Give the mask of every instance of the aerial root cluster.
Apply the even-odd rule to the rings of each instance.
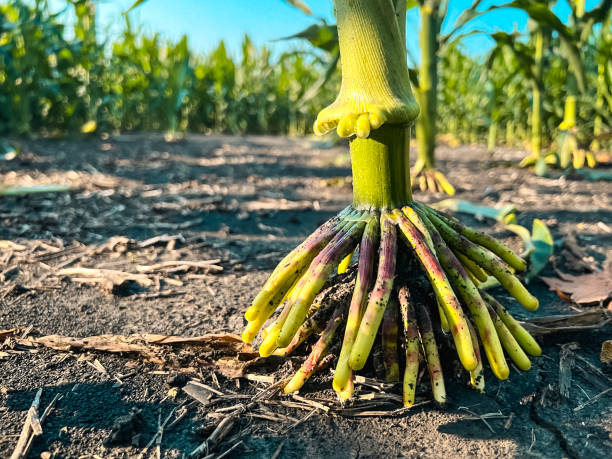
[[[439,193],[451,195],[455,195],[455,189],[442,172],[432,168],[426,168],[420,160],[415,165],[411,170],[411,181],[413,189],[420,189],[420,191],[428,191],[434,193]]]
[[[261,330],[263,340],[258,348],[261,356],[288,355],[315,333],[318,338],[305,362],[284,388],[286,393],[299,390],[312,374],[328,366],[333,358],[330,351],[336,337],[345,330],[333,377],[333,386],[342,401],[353,395],[354,372],[365,367],[380,327],[384,368],[389,382],[400,382],[400,362],[398,355],[399,324],[403,327],[402,347],[405,354],[403,384],[405,405],[410,407],[414,402],[420,360],[426,363],[435,400],[443,404],[446,395],[435,330],[439,327],[451,333],[460,362],[470,374],[471,386],[484,391],[482,346],[494,376],[504,380],[510,374],[504,351],[520,370],[528,370],[531,364],[527,355],[536,356],[541,354],[540,346],[498,301],[477,287],[491,275],[526,309],[535,310],[539,303],[526,289],[513,272],[526,268],[524,260],[494,238],[466,227],[456,219],[414,201],[400,209],[385,211],[356,209],[350,206],[321,226],[280,262],[245,313],[248,323],[242,335],[244,342],[252,342]],[[322,322],[319,301],[313,301],[337,267],[348,264],[358,249],[357,274],[350,304],[337,304],[329,317]],[[430,308],[410,282],[415,276],[395,271],[399,247],[420,264],[435,294],[437,307]],[[278,313],[270,324],[263,328],[278,309]]]

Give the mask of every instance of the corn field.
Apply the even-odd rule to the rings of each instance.
[[[51,13],[46,0],[26,1],[0,2],[0,134],[24,135],[35,134],[58,136],[79,132],[164,131],[175,133],[184,131],[238,133],[302,134],[309,130],[320,105],[332,96],[333,86],[318,92],[314,98],[306,92],[319,79],[322,57],[309,52],[287,52],[275,58],[267,47],[256,48],[247,35],[243,38],[240,57],[231,57],[222,41],[206,56],[195,54],[190,48],[186,36],[176,43],[163,40],[156,34],[148,36],[132,26],[126,14],[120,37],[111,43],[102,39],[97,29],[95,3],[88,0],[69,0],[65,5],[73,9],[76,17],[73,33],[69,35],[59,15]]]
[[[73,9],[76,21],[69,26],[62,22],[63,16],[51,13],[46,0],[29,1],[0,2],[0,134],[61,136],[73,133],[138,131],[193,132],[309,134],[318,109],[332,99],[339,85],[339,68],[335,27],[326,24],[314,25],[293,37],[314,45],[274,57],[269,47],[256,47],[245,35],[239,57],[231,57],[222,41],[207,56],[192,52],[186,37],[175,43],[162,39],[158,34],[148,35],[132,25],[126,13],[120,36],[111,42],[99,34],[95,3],[90,0],[68,0],[65,7]],[[494,33],[496,46],[484,55],[470,55],[461,45],[462,34],[439,36],[436,50],[436,102],[435,131],[453,143],[487,143],[490,149],[502,143],[538,153],[562,150],[566,131],[571,131],[575,148],[598,150],[610,146],[612,93],[612,43],[610,2],[605,0],[591,12],[580,11],[580,2],[570,2],[574,12],[567,27],[546,13],[537,21],[531,19],[527,34]],[[574,121],[566,121],[567,98],[578,100]],[[477,1],[457,26],[465,25],[481,2]],[[529,2],[515,1],[512,6],[531,12]],[[546,1],[539,4],[549,12]],[[413,82],[418,89],[418,77]]]

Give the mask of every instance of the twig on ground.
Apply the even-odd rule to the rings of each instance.
[[[23,427],[16,446],[11,456],[11,459],[18,459],[26,457],[27,452],[26,449],[31,437],[37,436],[43,433],[38,412],[38,408],[40,404],[40,400],[42,393],[42,387],[37,392],[31,405],[27,413]]]
[[[227,395],[222,392],[218,390],[217,390],[210,386],[201,382],[193,380],[189,380],[188,384],[192,384],[199,387],[203,388],[212,393],[219,396],[222,396]]]
[[[139,248],[146,248],[161,242],[167,243],[178,240],[184,243],[185,241],[184,235],[180,234],[172,235],[165,234],[153,237],[137,244]]]
[[[264,375],[249,373],[248,373],[244,375],[244,378],[250,381],[267,383],[271,384],[275,382],[275,380],[274,376],[268,375]]]
[[[177,417],[166,427],[166,431],[168,431],[178,424],[186,417],[189,412],[189,408],[196,402],[194,401],[193,401],[186,404],[179,408]]]
[[[165,289],[167,290],[161,290],[157,292],[150,293],[146,293],[138,294],[131,297],[134,299],[141,299],[148,300],[162,298],[168,298],[172,297],[181,296],[187,294],[187,291],[174,291]],[[168,279],[164,279],[165,282]]]
[[[212,259],[214,260],[200,261],[189,261],[185,260],[167,261],[162,262],[152,265],[140,265],[136,268],[139,273],[150,273],[158,271],[173,269],[182,270],[187,270],[190,268],[197,268],[209,271],[223,271],[222,267],[216,264],[220,262],[220,259]]]
[[[387,411],[383,410],[374,410],[370,411],[363,409],[366,407],[350,408],[341,409],[334,412],[342,416],[355,417],[399,417],[417,407],[431,403],[431,399],[426,401],[420,402],[410,406]],[[384,402],[382,403],[375,403],[367,406],[369,407],[380,406],[389,402]]]
[[[243,413],[247,410],[243,404],[240,407],[226,417],[220,422],[208,438],[189,454],[188,458],[198,458],[206,453],[217,444],[229,433],[233,426],[238,415]]]
[[[54,407],[57,402],[63,398],[63,396],[57,393],[52,400],[47,406],[40,417],[40,424],[42,425]],[[27,444],[24,450],[23,457],[27,457],[32,446],[35,436],[31,435]]]
[[[531,433],[531,443],[529,449],[528,448],[528,453],[530,453],[531,452],[534,445],[535,445],[536,441],[535,431],[533,427],[532,426]]]
[[[509,416],[502,415],[504,414],[499,411],[495,413],[486,413],[481,415],[474,412],[465,407],[458,408],[467,412],[473,416],[471,417],[463,417],[463,420],[481,420],[488,428],[492,433],[496,433],[489,423],[488,423],[486,419],[505,419]]]
[[[226,456],[241,445],[243,444],[243,440],[240,440],[237,442],[227,450],[216,457],[216,459],[220,459]],[[208,459],[214,457],[214,455],[209,455],[204,459]]]
[[[586,402],[579,405],[572,410],[575,412],[581,410],[587,406],[592,404],[596,402],[597,400],[611,391],[612,391],[612,387],[609,388],[601,392],[590,399]]]
[[[270,459],[277,459],[279,456],[284,446],[285,442],[281,442],[273,454]]]
[[[504,429],[507,430],[509,429],[512,423],[514,416],[514,412],[511,412],[504,426]]]
[[[174,407],[162,423],[161,422],[161,408],[159,413],[158,422],[158,429],[149,442],[141,452],[138,456],[139,459],[142,459],[145,455],[150,447],[155,443],[156,443],[157,456],[159,457],[160,455],[161,440],[163,435],[164,430],[171,417],[173,416],[177,409],[177,407]]]
[[[325,412],[329,412],[330,408],[327,406],[313,400],[310,400],[300,396],[296,394],[293,394],[293,399],[297,400],[303,403],[311,406],[317,409],[319,409]]]
[[[108,372],[100,362],[98,359],[95,359],[93,363],[86,359],[86,363],[99,372],[106,376],[110,376]]]
[[[70,277],[72,281],[80,283],[99,283],[110,290],[113,286],[122,284],[127,281],[133,281],[145,287],[151,286],[153,282],[149,277],[143,274],[137,274],[116,270],[92,268],[75,267],[73,268],[67,268],[57,271],[57,276],[66,276]]]

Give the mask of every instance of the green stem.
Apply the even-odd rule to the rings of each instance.
[[[542,152],[541,150],[542,144],[542,129],[541,125],[542,111],[541,82],[542,84],[543,66],[544,35],[539,25],[535,35],[535,63],[534,72],[535,80],[533,84],[532,119],[532,130],[531,135],[532,151],[535,156],[540,156]]]
[[[573,129],[576,125],[576,118],[577,104],[576,95],[571,94],[566,97],[565,103],[564,114],[564,119],[561,125],[561,129],[568,130]]]
[[[489,127],[488,140],[488,149],[489,153],[494,151],[496,146],[497,132],[497,123],[496,121],[492,121]]]
[[[602,132],[603,120],[600,113],[603,109],[604,105],[604,96],[603,92],[605,87],[605,67],[603,63],[598,64],[597,92],[597,96],[595,106],[597,110],[594,121],[593,134],[595,138],[591,146],[594,151],[598,151],[600,148],[600,143],[598,138]]]
[[[355,138],[350,145],[353,180],[353,206],[360,209],[389,209],[398,208],[412,201],[408,169],[409,155],[409,129],[403,126],[391,125],[386,125],[373,131],[367,139]]]
[[[513,146],[515,142],[515,124],[513,120],[508,120],[506,123],[506,144],[509,146]]]
[[[421,28],[419,35],[419,42],[421,50],[421,62],[419,70],[419,87],[416,91],[417,98],[421,111],[416,124],[416,133],[418,149],[418,160],[423,163],[425,169],[435,169],[435,149],[438,75],[437,70],[437,56],[438,46],[437,37],[440,27],[440,22],[437,16],[437,7],[424,6],[420,8]]]

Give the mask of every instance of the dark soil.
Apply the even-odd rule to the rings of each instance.
[[[159,135],[126,135],[103,140],[64,141],[44,140],[23,142],[21,155],[0,165],[0,183],[12,185],[73,184],[74,192],[0,198],[0,240],[9,240],[23,247],[0,250],[0,329],[34,326],[33,335],[56,334],[79,337],[102,334],[152,333],[195,336],[213,332],[242,332],[244,310],[277,261],[316,227],[350,202],[350,169],[346,146],[330,148],[318,142],[268,137],[191,137],[181,143],[166,143]],[[293,429],[281,416],[302,419],[311,412],[272,404],[269,409],[281,417],[275,421],[243,415],[215,451],[222,452],[242,440],[229,457],[269,458],[280,449],[280,458],[431,457],[608,457],[612,447],[612,406],[609,393],[582,409],[574,409],[610,386],[611,370],[599,361],[600,344],[612,334],[610,326],[597,332],[550,335],[542,341],[544,353],[526,374],[513,369],[508,381],[498,382],[487,369],[485,396],[472,391],[465,383],[467,377],[449,358],[445,365],[449,403],[443,409],[427,403],[396,417],[357,418],[318,411]],[[161,418],[190,397],[180,390],[176,398],[169,396],[168,374],[154,364],[106,353],[64,353],[46,348],[6,347],[0,350],[0,457],[10,457],[36,390],[43,387],[42,408],[58,393],[63,395],[32,446],[31,458],[49,451],[53,457],[136,457],[154,434]],[[492,155],[479,146],[439,147],[440,167],[458,190],[456,197],[485,205],[515,204],[519,223],[530,228],[534,217],[547,222],[563,254],[561,240],[576,233],[576,243],[587,252],[587,264],[595,267],[612,253],[612,188],[609,182],[588,182],[569,175],[540,178],[516,166],[524,152],[501,148]],[[176,259],[198,261],[218,259],[223,271],[193,270],[161,273],[149,289],[130,282],[110,293],[99,287],[53,275],[62,266],[126,270],[134,266]],[[208,408],[194,403],[184,420],[162,435],[161,457],[185,457],[207,437],[197,433],[211,420],[211,411],[238,403],[234,401]],[[253,394],[266,383],[226,378],[205,369],[197,378],[227,394]],[[578,311],[536,279],[529,286],[542,305],[534,316],[574,313]],[[576,356],[569,400],[559,394],[559,355],[563,345],[574,342]],[[329,370],[309,383],[300,394],[309,399],[333,400]],[[105,443],[115,423],[139,409],[138,421],[128,420],[127,443],[136,435],[137,447]],[[464,222],[491,233],[520,250],[520,240],[500,227],[462,214]],[[519,317],[531,316],[498,289],[495,294]],[[271,369],[277,379],[300,364],[296,357]],[[179,239],[138,248],[137,244],[158,235],[180,235]],[[424,377],[417,398],[428,401],[431,395]],[[430,203],[442,197],[416,192],[417,199]],[[570,271],[563,256],[553,259],[559,270]],[[357,396],[372,392],[367,386],[358,386]],[[394,401],[381,409],[390,410],[401,406]],[[553,265],[544,274],[555,277]],[[485,419],[469,419],[472,412]],[[131,240],[110,240],[121,235]]]

